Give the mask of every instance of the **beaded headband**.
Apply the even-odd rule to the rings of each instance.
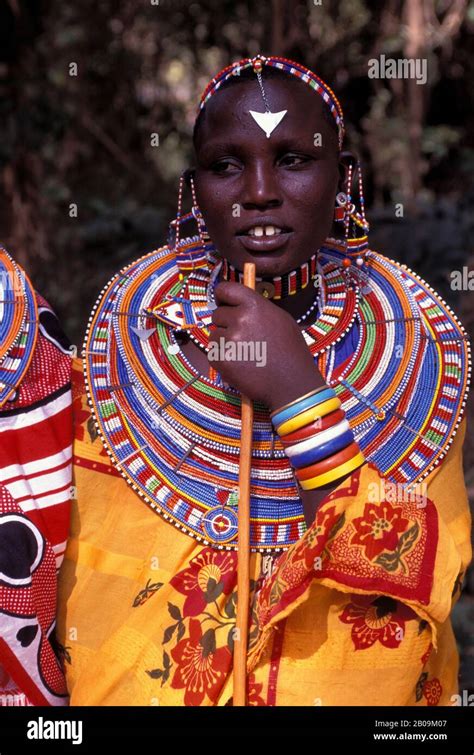
[[[201,96],[198,115],[209,100],[229,78],[240,75],[241,71],[252,67],[258,76],[265,66],[275,68],[298,78],[320,95],[329,108],[338,128],[339,149],[342,145],[345,131],[344,126],[344,118],[342,108],[336,96],[330,87],[319,77],[303,65],[282,57],[258,55],[252,58],[246,58],[235,62],[223,69],[209,82]],[[265,101],[267,113],[258,115],[268,115],[269,109],[267,102]],[[272,116],[281,116],[281,113],[273,113]],[[261,76],[258,80],[262,89]],[[259,122],[254,114],[255,121]],[[263,89],[262,94],[265,100]]]

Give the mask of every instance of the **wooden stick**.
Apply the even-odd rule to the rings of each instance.
[[[247,698],[247,654],[250,592],[250,486],[253,419],[253,404],[251,399],[242,394],[241,433],[241,443],[239,463],[238,535],[237,607],[236,628],[234,648],[233,686],[234,684],[233,706],[246,706]],[[244,284],[255,291],[255,263],[244,263]]]

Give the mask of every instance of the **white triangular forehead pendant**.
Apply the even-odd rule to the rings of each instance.
[[[276,128],[288,111],[285,110],[274,113],[269,111],[265,112],[259,112],[251,110],[249,112],[259,126],[265,133],[268,139],[275,128]]]
[[[265,107],[265,112],[261,112],[250,110],[249,112],[259,126],[265,133],[268,139],[273,131],[281,121],[288,111],[286,110],[276,112],[272,112],[269,105],[263,84],[262,73],[263,65],[265,58],[262,56],[256,56],[252,62]]]

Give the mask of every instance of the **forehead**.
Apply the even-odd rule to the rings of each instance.
[[[257,79],[246,79],[235,83],[217,92],[206,105],[198,134],[197,149],[209,140],[227,137],[238,138],[239,136],[252,137],[269,141],[278,133],[278,137],[287,138],[293,136],[313,138],[315,132],[321,133],[325,139],[337,145],[337,134],[328,121],[332,117],[321,97],[306,85],[296,79],[289,78],[266,78],[263,74],[263,85],[271,112],[288,111],[270,139],[266,138],[264,133],[255,122],[249,111],[264,112],[266,108]]]

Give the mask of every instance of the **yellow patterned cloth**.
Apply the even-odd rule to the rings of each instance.
[[[451,608],[460,593],[462,579],[471,558],[469,510],[462,468],[462,446],[467,426],[464,419],[446,458],[409,499],[379,475],[373,464],[365,464],[327,497],[303,537],[283,553],[268,556],[255,552],[251,557],[252,608],[248,660],[250,705],[276,706],[351,705],[450,705],[457,691],[458,656],[450,619]],[[76,498],[73,505],[70,539],[60,576],[58,636],[64,652],[71,705],[232,705],[232,651],[235,621],[236,553],[204,546],[152,511],[117,472],[105,451],[89,413],[82,378],[81,360],[75,359],[74,370],[76,433],[74,450]]]

